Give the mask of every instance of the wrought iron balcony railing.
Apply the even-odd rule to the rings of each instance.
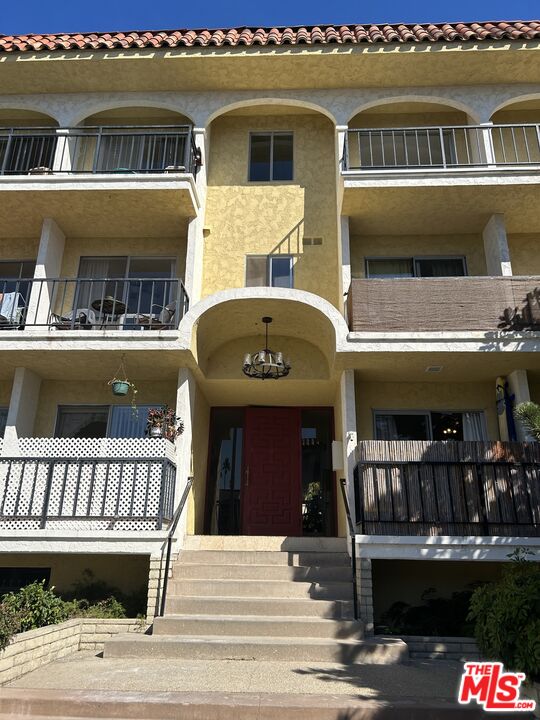
[[[362,441],[356,449],[355,492],[356,519],[359,533],[374,535],[457,535],[540,537],[540,444],[534,443],[402,441]]]
[[[540,124],[513,124],[511,125],[422,127],[398,128],[352,129],[347,132],[343,166],[343,170],[368,170],[430,168],[443,169],[467,167],[540,165]]]
[[[181,279],[118,278],[84,279],[0,279],[0,330],[23,329],[27,326],[44,326],[58,330],[135,329],[169,330],[177,328],[180,321],[189,308],[189,298]]]
[[[115,174],[162,173],[171,172],[196,174],[201,159],[190,126],[102,126],[98,127],[58,128],[14,128],[0,129],[0,175],[44,175],[60,173],[73,174],[96,174],[100,173]]]

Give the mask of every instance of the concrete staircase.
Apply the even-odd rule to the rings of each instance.
[[[105,644],[104,657],[173,658],[196,660],[218,660],[291,661],[385,664],[400,662],[408,657],[407,647],[403,641],[393,638],[364,638],[363,625],[353,619],[351,571],[344,538],[283,538],[194,536],[189,538],[178,560],[174,565],[169,583],[165,616],[155,620],[151,635],[117,635]]]

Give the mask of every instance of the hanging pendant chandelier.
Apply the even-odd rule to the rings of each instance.
[[[268,329],[269,325],[272,321],[271,317],[266,316],[261,319],[266,327],[266,331],[265,348],[252,354],[247,353],[244,358],[243,369],[244,374],[251,378],[266,379],[278,379],[286,376],[290,373],[291,366],[288,359],[284,360],[282,352],[275,352],[268,348]]]

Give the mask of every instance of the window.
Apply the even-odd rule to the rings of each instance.
[[[377,258],[366,258],[366,278],[392,279],[416,277],[454,277],[466,275],[465,258],[460,256],[453,257],[436,256],[432,257]]]
[[[12,301],[16,303],[16,307],[23,308],[27,306],[30,294],[31,284],[30,280],[33,278],[35,269],[35,261],[31,260],[16,260],[12,261],[0,261],[0,315],[9,315],[9,295],[17,292],[19,296],[11,295]],[[6,302],[4,306],[4,298]]]
[[[374,416],[375,436],[377,440],[457,440],[474,441],[487,440],[487,435],[484,413],[480,411],[447,412],[413,411],[375,411]]]
[[[7,422],[8,408],[6,407],[0,407],[0,437],[3,437],[5,433],[5,430]]]
[[[50,581],[51,567],[36,568],[28,567],[0,567],[0,597],[4,594],[18,591],[22,588],[34,582],[45,582],[45,587],[48,587]]]
[[[268,256],[246,255],[246,287],[264,286],[288,288],[294,288],[293,267],[293,257],[286,255]]]
[[[148,410],[160,405],[138,405],[135,413],[131,406],[59,406],[56,425],[55,437],[74,438],[141,438],[145,437]]]
[[[30,131],[16,130],[11,137],[3,136],[0,140],[0,167],[3,167],[6,174],[27,174],[32,168],[44,167],[52,169],[57,141],[56,131],[52,128],[43,134]]]
[[[254,182],[263,181],[288,181],[293,179],[293,133],[251,133],[250,138],[249,180]]]

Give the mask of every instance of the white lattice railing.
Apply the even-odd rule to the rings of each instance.
[[[19,440],[20,457],[0,457],[0,528],[33,529],[56,527],[67,529],[145,530],[160,529],[172,519],[175,489],[174,445],[165,439],[92,439],[27,438]]]

